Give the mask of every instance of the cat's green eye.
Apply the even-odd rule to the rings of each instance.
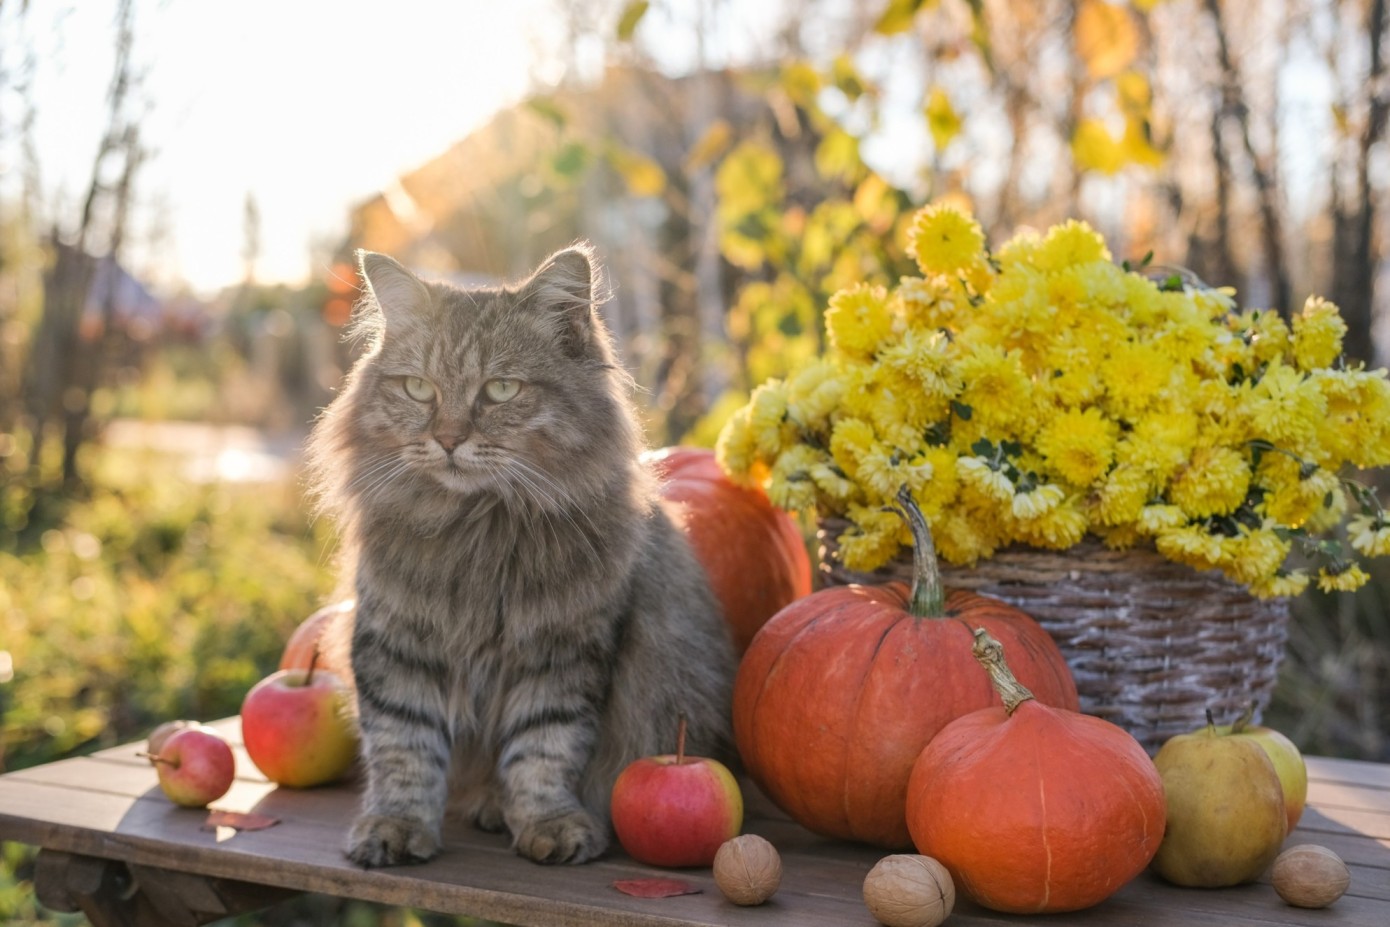
[[[506,378],[488,380],[484,387],[484,391],[487,398],[494,403],[501,403],[506,402],[515,397],[520,389],[520,381]]]
[[[414,400],[423,403],[432,401],[436,394],[434,385],[423,378],[410,376],[403,379],[404,389],[408,396]]]

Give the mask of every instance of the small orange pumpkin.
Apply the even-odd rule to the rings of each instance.
[[[1041,704],[1008,670],[1000,643],[982,629],[976,631],[975,655],[1002,696],[1003,707],[990,707],[965,715],[945,727],[923,750],[912,770],[907,797],[907,821],[918,852],[938,859],[950,872],[957,888],[984,907],[1007,913],[1034,914],[1080,910],[1104,900],[1142,871],[1156,854],[1164,833],[1166,808],[1162,781],[1155,765],[1133,736],[1109,721]]]
[[[928,526],[908,494],[899,496],[914,537],[914,585],[826,587],[784,608],[759,631],[744,657],[734,684],[734,720],[736,743],[749,774],[769,798],[806,828],[821,834],[896,849],[910,845],[905,809],[909,773],[920,751],[941,728],[958,716],[1000,701],[971,655],[972,628],[983,625],[1019,654],[1019,672],[1045,701],[1076,710],[1077,691],[1061,652],[1045,630],[1024,613],[996,599],[957,589],[944,597]]]
[[[798,526],[788,514],[774,507],[759,488],[736,485],[720,468],[711,450],[691,447],[671,447],[648,453],[645,457],[661,480],[661,496],[673,506],[721,604],[737,653],[742,654],[758,629],[782,607],[811,593],[812,578],[808,552]]]

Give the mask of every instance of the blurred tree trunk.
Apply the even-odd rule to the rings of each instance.
[[[1275,171],[1278,153],[1276,149],[1266,153],[1258,151],[1251,130],[1251,108],[1244,75],[1230,48],[1229,34],[1221,0],[1204,0],[1215,32],[1220,72],[1220,105],[1214,117],[1212,132],[1219,151],[1225,151],[1221,145],[1223,128],[1227,123],[1236,131],[1248,163],[1260,217],[1260,237],[1264,253],[1264,270],[1270,285],[1272,306],[1287,314],[1291,308],[1291,287],[1284,243],[1282,197]],[[1222,208],[1218,223],[1227,223],[1219,238],[1225,248],[1230,239],[1229,200]],[[1218,184],[1229,177],[1229,161],[1224,168],[1218,167]],[[1270,123],[1277,122],[1278,97],[1276,89]]]
[[[1340,307],[1348,328],[1344,344],[1348,357],[1372,363],[1375,355],[1372,333],[1374,317],[1374,295],[1377,261],[1374,249],[1376,205],[1372,174],[1373,152],[1384,139],[1390,98],[1384,85],[1386,74],[1383,46],[1387,15],[1387,0],[1371,0],[1364,25],[1368,66],[1364,86],[1368,91],[1364,121],[1356,138],[1353,191],[1348,195],[1333,169],[1333,267],[1329,298]]]
[[[42,447],[51,423],[58,421],[61,427],[63,484],[70,489],[79,483],[78,452],[90,435],[92,392],[99,383],[115,311],[114,290],[117,262],[124,240],[135,175],[143,158],[138,125],[129,112],[130,97],[140,78],[131,65],[134,31],[133,0],[120,0],[116,18],[116,57],[108,95],[108,123],[95,156],[91,177],[71,244],[62,242],[60,229],[52,230],[51,241],[55,254],[51,271],[45,275],[44,305],[27,364],[26,393],[35,449],[30,462],[32,478],[38,482]],[[103,229],[112,285],[89,332],[96,337],[83,337],[83,321],[97,267],[92,250]]]

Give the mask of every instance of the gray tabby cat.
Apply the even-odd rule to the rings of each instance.
[[[349,643],[366,779],[362,811],[351,829],[346,854],[367,868],[423,860],[437,854],[446,799],[478,827],[509,831],[517,853],[539,862],[582,862],[603,853],[609,841],[608,802],[612,783],[623,766],[638,756],[672,751],[679,716],[688,719],[690,752],[728,757],[733,652],[707,578],[657,497],[654,481],[638,461],[642,443],[623,374],[597,310],[597,272],[587,247],[558,252],[517,288],[467,290],[421,280],[387,256],[359,253],[365,293],[356,325],[369,341],[342,394],[326,409],[310,440],[309,461],[323,505],[339,519],[358,600]]]

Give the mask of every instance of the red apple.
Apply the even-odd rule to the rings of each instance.
[[[1263,726],[1250,724],[1255,707],[1254,702],[1232,725],[1221,725],[1216,728],[1217,734],[1249,738],[1259,744],[1272,761],[1279,779],[1284,795],[1289,833],[1293,830],[1300,819],[1306,803],[1307,789],[1307,772],[1306,765],[1299,750],[1289,738],[1277,730]]]
[[[344,776],[354,763],[358,744],[355,729],[347,714],[348,689],[338,675],[313,668],[280,670],[257,683],[246,695],[241,710],[243,743],[253,763],[268,779],[281,785],[300,788],[331,782]]]
[[[350,676],[350,669],[346,662],[346,655],[330,644],[341,622],[348,620],[355,607],[355,600],[349,599],[319,609],[303,620],[288,638],[279,663],[279,669],[308,669],[312,662],[320,669],[338,673],[344,677]]]
[[[685,721],[681,719],[676,754],[645,757],[633,761],[617,776],[611,796],[611,818],[618,840],[627,853],[640,862],[663,867],[711,866],[720,845],[740,833],[743,816],[743,797],[731,771],[716,759],[684,755]]]
[[[235,760],[230,745],[219,735],[210,729],[199,726],[173,732],[162,744],[159,753],[148,756],[156,768],[161,788],[169,799],[177,805],[189,807],[203,807],[225,794],[231,786],[235,773]]]

